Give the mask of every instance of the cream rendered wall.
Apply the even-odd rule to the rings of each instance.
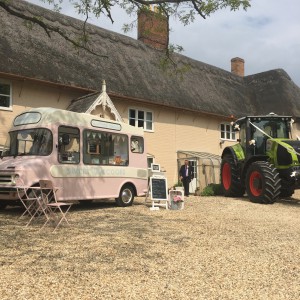
[[[234,144],[236,142],[226,142],[220,145],[220,123],[227,122],[219,118],[200,115],[201,114],[185,111],[180,111],[170,108],[166,108],[119,98],[112,98],[112,101],[125,122],[128,122],[128,109],[131,108],[152,111],[153,115],[153,132],[145,132],[147,152],[155,156],[155,162],[160,164],[166,172],[169,187],[176,183],[178,179],[177,156],[177,150],[204,152],[221,155],[223,149],[228,145]],[[6,138],[6,134],[14,117],[23,111],[32,107],[55,107],[64,109],[69,105],[71,100],[83,96],[87,92],[82,92],[72,89],[67,89],[40,83],[20,80],[10,80],[12,87],[12,99],[13,107],[12,111],[8,110],[0,110],[0,120],[1,124],[0,135],[0,145],[4,145]],[[107,119],[112,117],[108,108],[104,113],[101,108],[97,108],[93,113],[98,115],[103,114]],[[300,137],[300,126],[294,123],[293,130],[293,138]]]
[[[33,107],[54,107],[64,109],[70,104],[70,101],[87,93],[81,92],[40,83],[35,83],[31,81],[19,80],[10,80],[6,79],[4,80],[12,85],[12,110],[0,109],[0,120],[1,124],[0,135],[0,146],[5,144],[6,138],[6,134],[10,127],[13,120],[16,115],[24,111]]]
[[[223,148],[233,143],[228,141],[220,146],[220,123],[225,121],[220,119],[205,116],[195,113],[183,111],[179,113],[176,109],[158,107],[145,104],[139,104],[129,101],[125,103],[121,100],[117,99],[112,99],[117,109],[125,122],[128,122],[128,109],[133,108],[152,111],[154,124],[153,132],[149,132],[145,131],[145,136],[147,148],[147,153],[155,155],[155,162],[160,164],[162,169],[166,170],[166,176],[168,180],[168,186],[170,187],[178,182],[177,150],[204,152],[221,155]]]

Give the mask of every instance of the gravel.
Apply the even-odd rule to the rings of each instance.
[[[280,200],[272,205],[253,204],[246,198],[203,197],[193,196],[186,198],[184,210],[166,210],[162,208],[158,211],[150,211],[151,203],[145,203],[145,198],[137,198],[133,206],[125,208],[116,207],[114,202],[94,202],[86,205],[74,204],[68,216],[71,227],[63,226],[53,233],[50,226],[39,231],[41,224],[37,223],[25,228],[26,219],[19,219],[21,212],[20,208],[12,207],[0,212],[0,228],[1,232],[0,259],[1,272],[0,289],[1,299],[48,299],[79,299],[83,300],[100,299],[253,299],[300,299],[300,252],[299,248],[300,236],[300,193],[288,200]]]

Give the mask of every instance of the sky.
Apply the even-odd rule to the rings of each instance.
[[[294,82],[300,87],[300,0],[251,0],[251,7],[247,11],[241,10],[233,12],[228,9],[218,11],[206,19],[199,17],[189,25],[185,26],[178,20],[171,18],[170,23],[171,30],[170,37],[170,43],[182,46],[184,50],[183,55],[231,72],[231,58],[238,57],[245,59],[245,75],[249,75],[280,68],[285,70]],[[137,38],[137,29],[125,34],[122,30],[123,24],[133,22],[137,17],[129,17],[122,9],[114,9],[112,13],[114,23],[104,16],[91,18],[88,22],[104,28],[132,37]],[[68,0],[64,0],[61,13],[77,18],[80,18],[73,9]],[[40,0],[28,0],[26,1],[48,8],[52,8]]]

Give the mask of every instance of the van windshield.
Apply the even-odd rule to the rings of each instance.
[[[47,129],[39,128],[35,128],[33,129],[29,129],[9,132],[9,133],[2,155],[3,157],[8,156],[25,156],[23,155],[33,156],[31,155],[37,156],[41,155],[42,156],[48,155],[52,152],[53,144],[53,137],[51,131]]]

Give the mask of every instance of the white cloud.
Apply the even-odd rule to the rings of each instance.
[[[170,35],[170,43],[181,45],[185,50],[183,54],[189,57],[221,68],[230,71],[230,59],[237,56],[245,59],[245,71],[246,75],[257,73],[274,69],[281,68],[285,70],[296,84],[300,87],[300,63],[299,59],[300,49],[300,41],[299,37],[300,27],[299,15],[300,9],[300,0],[273,1],[265,0],[251,0],[252,6],[246,12],[242,10],[240,11],[232,12],[227,9],[218,12],[205,20],[199,17],[195,22],[187,26],[183,26],[180,22],[173,19],[170,20],[172,31]],[[122,30],[123,23],[128,23],[129,19],[125,12],[120,9],[114,9],[113,13],[114,23],[113,25],[108,18],[102,17],[100,19],[92,18],[90,22],[107,29],[124,34]],[[78,17],[69,5],[63,7],[62,13],[70,15],[74,17]],[[29,2],[48,7],[39,0],[27,0]],[[136,38],[136,30],[126,35]],[[135,17],[130,18],[133,21]]]

